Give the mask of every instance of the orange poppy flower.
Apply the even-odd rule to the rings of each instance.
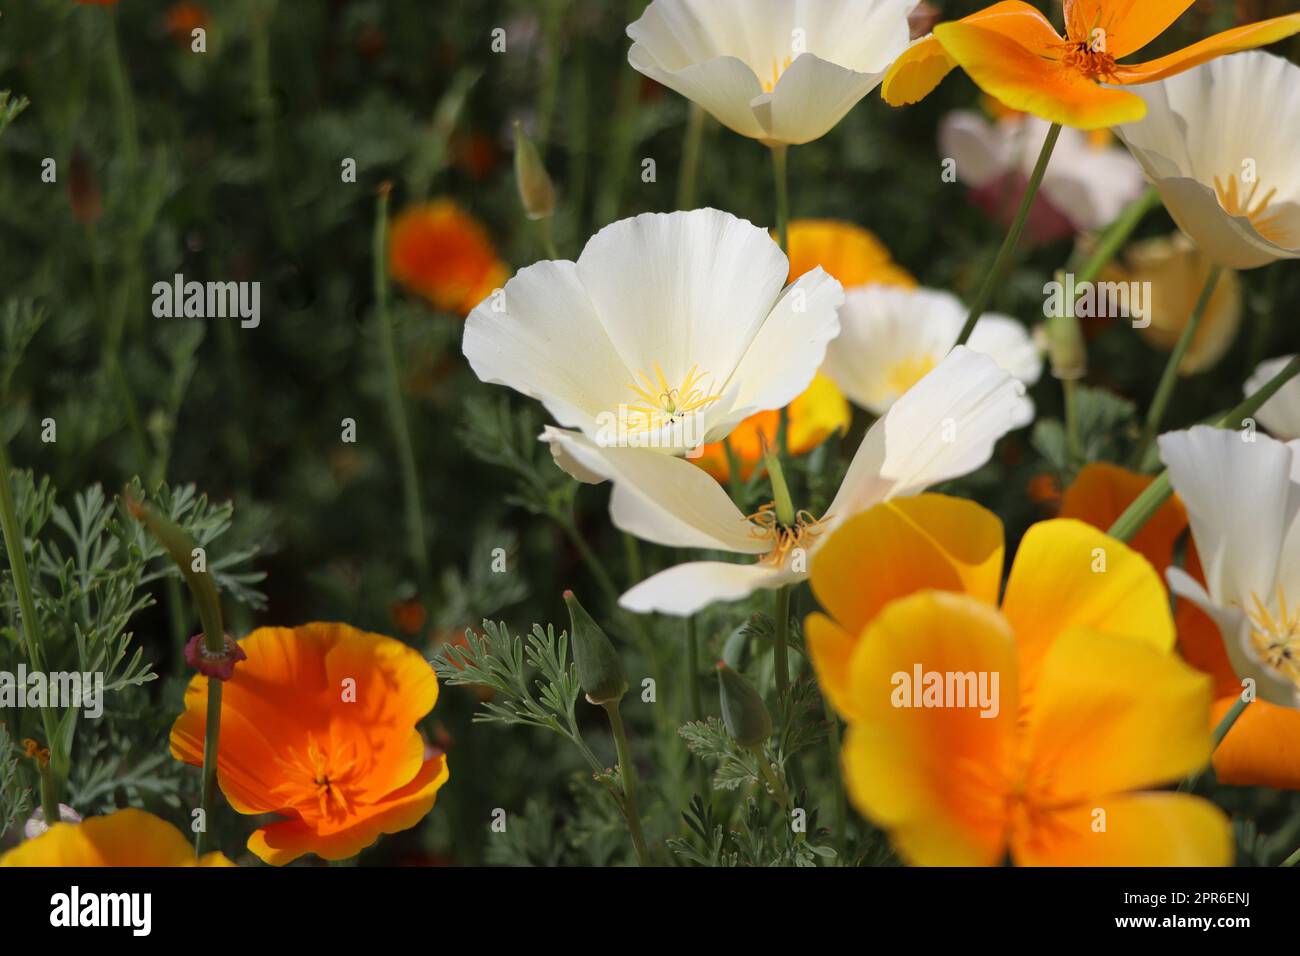
[[[175,826],[145,811],[127,808],[102,816],[90,817],[79,823],[59,823],[39,836],[0,856],[0,867],[230,867],[235,865],[220,852],[211,852],[196,861],[193,845]]]
[[[1213,755],[1213,765],[1217,778],[1225,784],[1300,789],[1300,711],[1257,699],[1243,712]],[[1241,684],[1227,656],[1220,631],[1211,618],[1191,601],[1179,599],[1174,612],[1179,651],[1186,661],[1213,679],[1215,700],[1211,716],[1212,726],[1219,722],[1241,693]],[[1153,480],[1114,465],[1095,463],[1085,467],[1065,494],[1061,515],[1077,518],[1102,529],[1108,528]],[[1158,570],[1171,564],[1174,544],[1187,528],[1187,513],[1176,496],[1167,501],[1130,544],[1147,557]],[[1203,586],[1206,582],[1196,550],[1189,538],[1184,569]]]
[[[426,298],[437,310],[466,315],[504,283],[509,274],[508,268],[499,260],[486,230],[481,223],[451,200],[440,199],[404,210],[391,225],[389,239],[389,269],[393,278],[407,288]]]
[[[164,21],[164,27],[173,41],[187,47],[191,44],[193,31],[197,29],[208,29],[211,23],[209,15],[203,6],[189,0],[180,0],[168,8]]]
[[[820,266],[847,289],[872,283],[914,289],[918,283],[906,270],[894,263],[888,249],[872,232],[846,221],[794,219],[789,226],[789,282]],[[795,456],[810,452],[836,432],[847,430],[851,420],[851,407],[840,390],[830,379],[818,373],[807,389],[788,406],[788,450]],[[743,480],[747,480],[761,460],[761,436],[774,446],[781,413],[773,409],[748,417],[731,432],[728,439]],[[720,481],[728,481],[730,474],[729,462],[723,442],[705,444],[695,462]]]
[[[812,589],[828,614],[811,614],[804,627],[811,656],[827,698],[849,725],[843,751],[845,784],[858,809],[887,830],[903,858],[920,865],[996,865],[1009,855],[1020,865],[1227,865],[1234,851],[1230,822],[1212,803],[1189,795],[1155,790],[1203,767],[1210,754],[1210,681],[1171,653],[1175,639],[1166,590],[1143,556],[1078,520],[1058,519],[1035,524],[1022,540],[1000,602],[1004,533],[998,517],[969,501],[929,494],[887,502],[844,523],[812,558]]]
[[[389,637],[363,632],[344,624],[314,623],[294,628],[259,628],[239,643],[247,656],[224,686],[217,780],[230,805],[243,814],[277,813],[287,819],[257,829],[248,840],[248,848],[267,863],[280,866],[310,852],[330,861],[352,857],[384,835],[414,827],[430,810],[449,772],[443,754],[429,755],[416,725],[435,705],[439,689],[433,670],[417,651]],[[196,675],[185,692],[185,709],[171,730],[171,751],[174,757],[197,766],[202,765],[208,678]]]
[[[1122,64],[1117,61],[1146,47],[1170,26],[1195,0],[1064,0],[1066,37],[1060,36],[1045,15],[1022,0],[1003,0],[961,20],[936,25],[932,35],[912,45],[892,66],[882,84],[882,97],[895,107],[915,102],[927,96],[952,69],[960,65],[978,86],[1008,107],[1029,112],[1049,121],[1082,129],[1096,129],[1142,120],[1147,108],[1140,96],[1114,87],[1154,82],[1173,76],[1219,56],[1267,45],[1300,32],[1300,14],[1291,14],[1231,29],[1156,60],[1137,64]]]

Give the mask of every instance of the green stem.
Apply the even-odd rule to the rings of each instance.
[[[389,185],[385,184],[379,190],[373,239],[373,274],[376,316],[387,381],[386,395],[391,428],[397,449],[401,472],[408,539],[408,552],[419,575],[419,588],[422,594],[430,585],[430,565],[426,547],[425,528],[415,456],[402,395],[393,330],[388,307],[387,236]]]
[[[21,629],[27,656],[33,670],[43,671],[45,667],[38,625],[39,621],[25,553],[25,539],[19,522],[11,485],[11,470],[3,435],[0,433],[0,528],[12,575],[21,618]],[[68,755],[62,753],[62,745],[55,735],[57,723],[53,709],[44,705],[40,710],[43,729],[55,772],[52,799],[55,806],[54,822],[58,821],[59,784],[64,777],[62,772],[66,767]]]
[[[1141,197],[1129,204],[1121,214],[1105,231],[1076,277],[1076,285],[1094,281],[1119,252],[1146,214],[1160,204],[1160,196],[1154,188],[1149,188]]]
[[[109,81],[116,109],[119,145],[132,181],[138,165],[139,145],[134,100],[128,76],[123,62],[117,24],[117,10],[111,7],[107,12],[108,33]]]
[[[1135,468],[1139,468],[1150,446],[1154,441],[1177,382],[1180,367],[1199,328],[1222,273],[1222,268],[1216,265],[1211,269],[1192,314],[1167,362],[1161,378],[1140,439],[1133,453],[1130,464]]]
[[[789,250],[788,232],[789,220],[788,159],[788,147],[784,145],[771,146],[775,188],[777,236],[780,247],[788,256]]]
[[[537,229],[542,249],[547,258],[551,260],[559,260],[560,256],[554,239],[553,216],[547,216],[537,221]]]
[[[57,794],[58,788],[51,768],[48,763],[43,764],[39,758],[34,758],[38,768],[39,786],[42,810],[46,827],[52,827],[57,823],[61,822],[61,812]]]
[[[835,786],[834,846],[837,853],[838,860],[842,866],[847,820],[847,796],[844,784],[841,763],[842,733],[839,719],[827,699],[823,699],[826,717],[830,730],[830,740],[832,759],[832,770]]]
[[[773,657],[776,686],[781,707],[783,712],[789,688],[788,649],[788,640],[791,594],[791,585],[785,585],[777,590],[775,598],[774,642]]]
[[[1108,534],[1117,539],[1128,543],[1172,494],[1172,486],[1169,474],[1166,469],[1126,510],[1109,529]],[[1300,356],[1296,356],[1266,384],[1217,421],[1217,427],[1235,427],[1242,420],[1251,416],[1279,390],[1300,372]]]
[[[212,822],[218,759],[223,682],[213,677],[207,677],[207,710],[205,724],[201,800],[203,827],[196,835],[195,847],[196,857],[202,856],[208,843],[207,834]]]
[[[649,864],[647,847],[639,815],[637,803],[637,788],[638,782],[617,700],[612,700],[602,704],[608,715],[615,742],[624,795],[624,813],[637,857],[639,865],[644,866]]]
[[[623,540],[626,568],[629,582],[632,586],[644,580],[644,574],[639,541],[635,536],[623,531]]]
[[[1239,695],[1235,702],[1216,726],[1212,734],[1212,754],[1216,751],[1236,722],[1250,703],[1250,699]],[[1202,771],[1198,771],[1184,780],[1178,789],[1182,791],[1193,791],[1201,776]]]
[[[1297,848],[1289,857],[1280,864],[1281,867],[1286,868],[1293,867],[1300,863],[1300,848]]]
[[[1083,464],[1084,455],[1078,411],[1077,390],[1078,381],[1074,379],[1062,379],[1062,385],[1064,394],[1067,447],[1067,462],[1072,472]]]
[[[741,474],[741,463],[728,435],[723,441],[723,446],[728,466],[728,481],[730,496],[734,501],[739,501],[741,488],[743,481]]]
[[[692,720],[700,722],[703,718],[703,709],[699,678],[699,661],[697,623],[695,616],[691,615],[686,620],[687,649],[686,656],[687,681],[689,693]]]
[[[699,162],[706,114],[700,106],[692,102],[689,108],[689,116],[684,137],[682,159],[678,183],[677,206],[678,210],[689,210],[694,208],[697,184]]]
[[[979,291],[955,345],[964,345],[969,339],[979,319],[987,308],[995,291],[1000,287],[1012,260],[1057,141],[1061,132],[1061,124],[1053,124],[1049,130],[1016,215],[992,267]]]
[[[571,514],[556,513],[554,517],[567,536],[605,596],[611,608],[617,608],[618,604],[619,592],[606,570],[578,530]]]

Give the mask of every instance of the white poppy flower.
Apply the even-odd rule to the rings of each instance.
[[[1272,54],[1255,51],[1224,56],[1158,83],[1129,88],[1147,102],[1147,118],[1114,129],[1146,171],[1178,226],[1216,263],[1234,269],[1255,268],[1280,259],[1300,257],[1300,67]]]
[[[770,146],[802,144],[817,139],[832,129],[857,102],[878,86],[891,63],[906,50],[911,36],[908,17],[918,0],[653,0],[643,15],[626,29],[633,42],[628,58],[632,67],[700,105],[728,128]]]
[[[635,448],[604,448],[578,433],[548,428],[542,437],[589,474],[613,481],[609,511],[614,525],[629,533],[666,546],[711,549],[759,557],[758,563],[690,562],[662,571],[625,592],[619,603],[630,610],[687,616],[715,601],[738,600],[758,589],[773,589],[806,578],[811,555],[842,521],[884,500],[919,493],[932,485],[972,472],[988,461],[997,440],[1032,417],[1020,384],[988,357],[962,347],[956,349],[876,422],[863,440],[830,507],[820,519],[801,511],[792,529],[779,526],[769,508],[746,518],[711,475],[685,461]]]
[[[1300,439],[1300,378],[1293,378],[1281,387],[1256,413],[1256,420],[1274,437],[1288,441]],[[1275,377],[1295,356],[1288,355],[1262,362],[1245,384],[1243,391],[1246,396],[1254,394]]]
[[[599,444],[631,446],[679,456],[725,436],[737,423],[756,412],[784,407],[810,384],[839,325],[836,312],[844,297],[840,284],[818,267],[784,289],[789,261],[766,231],[722,211],[704,209],[666,214],[645,214],[609,225],[590,239],[577,261],[544,261],[523,269],[507,282],[501,295],[482,302],[467,319],[462,349],[475,373],[486,382],[506,385],[541,402],[559,424],[577,429]]]
[[[1067,126],[1061,132],[1041,184],[1039,195],[1077,231],[1098,230],[1114,221],[1128,204],[1140,196],[1146,187],[1142,169],[1125,150],[1099,141],[1096,135]],[[996,190],[989,199],[1004,199],[1004,191],[1016,183],[1023,190],[1034,168],[1051,124],[1031,114],[1010,115],[992,123],[972,111],[955,111],[942,118],[939,128],[939,146],[943,157],[954,160],[957,179],[977,190]]]
[[[968,311],[958,298],[946,292],[922,288],[912,289],[872,285],[849,289],[840,312],[841,334],[829,345],[823,370],[852,402],[880,416],[917,381],[937,366],[957,341]],[[1006,316],[988,313],[980,319],[967,345],[993,358],[1003,369],[1028,386],[1039,380],[1043,362],[1038,348],[1023,324]]]
[[[1167,571],[1171,590],[1201,607],[1218,624],[1230,662],[1240,679],[1253,679],[1258,697],[1280,705],[1300,707],[1300,519],[1300,443],[1285,444],[1263,435],[1201,426],[1160,436],[1158,443],[1174,489],[1184,502],[1207,584],[1206,588],[1179,567]]]

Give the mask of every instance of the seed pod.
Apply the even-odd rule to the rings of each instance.
[[[553,215],[556,203],[554,188],[540,155],[534,144],[524,133],[520,124],[517,120],[514,125],[515,151],[515,174],[521,202],[527,217],[531,220],[547,219]]]
[[[571,620],[570,635],[572,650],[580,685],[590,703],[599,704],[621,699],[627,690],[628,684],[619,657],[608,637],[583,607],[571,591],[565,591],[563,596],[569,611]]]

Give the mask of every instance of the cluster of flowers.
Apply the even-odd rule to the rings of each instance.
[[[1211,760],[1223,781],[1300,787],[1300,445],[1211,426],[1161,435],[1158,445],[1175,497],[1122,536],[1104,531],[1160,483],[1111,465],[1089,464],[1063,498],[1061,516],[1030,528],[1005,579],[1002,522],[977,504],[926,490],[982,466],[1001,437],[1034,419],[1025,390],[1043,371],[1038,347],[1020,323],[915,284],[872,236],[846,223],[799,221],[769,232],[714,208],[637,216],[602,228],[574,261],[539,261],[509,278],[479,229],[448,203],[411,211],[393,230],[393,273],[446,309],[468,312],[462,350],[477,376],[540,401],[557,423],[542,434],[558,465],[580,482],[610,482],[610,520],[621,530],[656,544],[749,556],[748,562],[692,561],[657,573],[621,595],[627,610],[680,615],[808,579],[822,609],[806,620],[807,647],[821,688],[848,728],[842,754],[846,786],[858,810],[887,830],[904,859],[923,864],[1227,865],[1234,851],[1228,817],[1204,798],[1158,789],[1198,772]],[[1050,208],[1036,231],[1050,235],[1054,216],[1088,229],[1106,225],[1143,186],[1130,161],[1084,134],[1113,128],[1164,202],[1205,268],[1248,269],[1300,255],[1300,67],[1251,49],[1300,32],[1300,13],[1234,29],[1148,63],[1124,64],[1184,13],[1191,0],[1064,0],[1066,36],[1029,4],[1007,0],[910,43],[911,0],[655,0],[629,31],[631,65],[777,153],[822,136],[876,86],[894,106],[918,101],[958,66],[1006,111],[994,127],[971,115],[954,117],[942,133],[973,188],[1043,190]],[[275,865],[308,853],[339,860],[424,817],[449,772],[414,727],[437,700],[437,679],[419,654],[396,641],[331,623],[254,631],[225,685],[217,782],[236,811],[285,818],[255,831],[248,849]],[[766,448],[781,438],[798,455],[847,426],[850,402],[876,415],[824,515],[798,510],[774,473],[774,505],[747,517],[718,480],[777,464]],[[133,810],[55,827],[1,859],[0,864],[192,863],[192,851],[168,824]],[[924,671],[1001,674],[999,710],[896,707],[891,674]],[[1282,439],[1300,437],[1300,397],[1286,356],[1264,365],[1246,392],[1270,391],[1258,418]],[[202,764],[208,675],[197,675],[171,735],[172,754]],[[430,258],[452,263],[453,283],[422,284]],[[1022,143],[1035,134],[1047,140],[1038,163],[1025,163]],[[1177,567],[1174,544],[1190,524],[1193,547]],[[1231,709],[1236,723],[1220,743],[1210,731]],[[1047,164],[1063,126],[1070,126],[1054,169]],[[1100,164],[1080,170],[1069,158],[1093,153]],[[1240,712],[1243,682],[1257,700]]]

